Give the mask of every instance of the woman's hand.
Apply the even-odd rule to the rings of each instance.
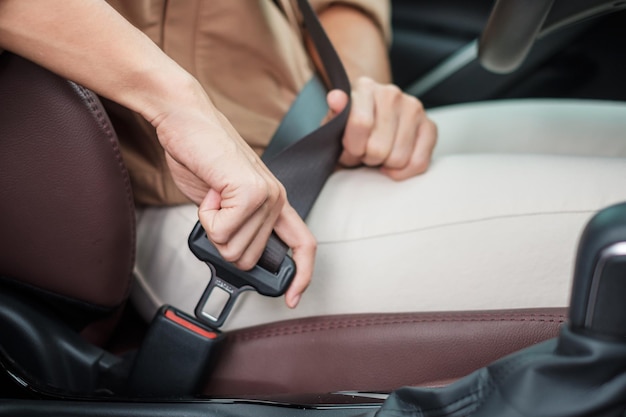
[[[348,167],[353,167],[361,164],[380,167],[380,171],[394,180],[402,180],[425,172],[430,164],[431,157],[437,138],[437,129],[435,124],[428,118],[420,101],[415,97],[405,94],[396,86],[389,84],[381,84],[366,77],[359,77],[353,86],[351,110],[343,138],[343,152],[340,159],[341,164]],[[347,105],[347,95],[338,89],[328,93],[327,100],[332,113],[337,114]]]
[[[316,247],[316,241],[305,224],[288,202],[284,188],[219,111],[215,109],[202,91],[197,91],[191,104],[178,106],[171,111],[154,119],[158,137],[166,152],[166,157],[175,181],[180,190],[199,206],[199,218],[209,238],[224,258],[242,270],[248,270],[254,267],[262,253],[273,230],[292,250],[297,269],[296,276],[286,294],[286,302],[289,307],[295,307],[311,279]]]

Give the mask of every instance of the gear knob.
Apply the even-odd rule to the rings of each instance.
[[[626,202],[602,210],[589,221],[580,239],[576,261],[570,307],[570,326],[573,331],[587,334],[591,336],[626,341]]]

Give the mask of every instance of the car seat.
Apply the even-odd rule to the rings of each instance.
[[[0,228],[3,232],[0,255],[0,349],[4,368],[46,390],[92,394],[103,392],[124,394],[124,382],[132,363],[132,355],[103,350],[116,326],[124,325],[127,296],[132,282],[134,247],[134,213],[131,186],[113,129],[97,97],[86,89],[59,77],[18,56],[5,52],[0,55],[0,134],[3,149],[0,155]],[[206,371],[206,381],[200,393],[215,396],[283,394],[345,390],[387,391],[402,385],[438,385],[460,377],[511,352],[555,336],[565,317],[564,308],[498,311],[437,313],[369,314],[314,317],[269,324],[230,332],[214,361],[214,369]]]

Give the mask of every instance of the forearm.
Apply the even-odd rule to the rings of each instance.
[[[353,7],[335,4],[323,10],[319,16],[321,22],[338,53],[348,73],[349,79],[353,81],[362,76],[367,76],[380,83],[391,83],[391,73],[386,42],[380,29],[371,18],[359,10]]]
[[[184,90],[191,90],[195,80],[169,58],[152,42],[102,0],[0,0],[0,47],[11,51],[33,61],[106,97],[138,112],[151,121],[164,112],[166,107],[172,105],[176,97],[181,97]]]

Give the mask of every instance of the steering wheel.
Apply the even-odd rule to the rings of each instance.
[[[565,26],[600,15],[626,9],[626,1],[612,0],[496,0],[495,4],[479,42],[479,59],[483,67],[495,73],[508,73],[513,71],[521,65],[529,52],[535,40]]]
[[[518,68],[525,59],[542,27],[547,16],[554,4],[554,0],[497,0],[493,8],[479,43],[479,59],[484,68],[496,73],[508,73]]]

